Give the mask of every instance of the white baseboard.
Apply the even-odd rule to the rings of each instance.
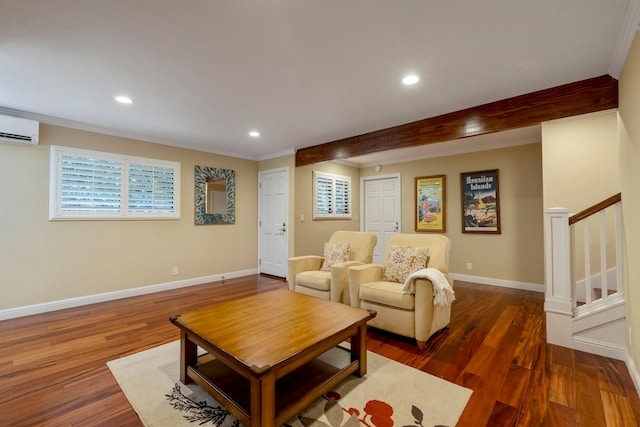
[[[611,358],[618,360],[625,361],[626,353],[624,346],[622,346],[606,342],[583,337],[574,337],[572,339],[572,346],[569,347],[576,350]]]
[[[19,307],[4,309],[0,310],[0,320],[4,320],[48,312],[69,308],[120,299],[174,289],[197,285],[222,280],[222,278],[228,279],[258,274],[258,269],[244,270],[169,282],[127,289],[59,300]]]
[[[513,281],[501,279],[481,277],[454,273],[449,273],[449,275],[453,280],[457,280],[481,284],[497,286],[537,292],[544,292],[544,284],[539,284],[524,282]]]
[[[634,383],[637,392],[640,396],[640,375],[631,356],[627,350],[626,357],[625,361],[630,375]]]

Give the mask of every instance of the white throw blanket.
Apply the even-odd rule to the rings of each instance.
[[[412,273],[407,277],[401,291],[413,294],[415,291],[414,280],[421,278],[430,280],[433,284],[434,290],[434,305],[446,306],[452,303],[455,299],[455,293],[443,273],[435,268],[425,268]]]

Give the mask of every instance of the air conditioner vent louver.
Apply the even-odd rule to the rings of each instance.
[[[27,119],[9,116],[0,115],[0,141],[18,144],[37,145],[39,138],[39,122],[34,120]]]
[[[3,138],[13,140],[25,141],[30,142],[32,141],[32,137],[23,135],[12,134],[10,133],[0,132],[0,138]]]

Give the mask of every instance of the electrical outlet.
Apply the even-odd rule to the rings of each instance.
[[[173,267],[172,271],[172,275],[176,276],[179,275],[179,268],[177,267]]]
[[[472,267],[472,263],[468,262],[466,265],[466,269],[468,270],[472,270],[473,266]]]

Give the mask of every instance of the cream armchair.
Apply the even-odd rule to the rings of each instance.
[[[330,238],[328,244],[334,247],[340,246],[344,249],[348,243],[348,250],[344,255],[346,260],[331,264],[328,269],[327,264],[337,259],[333,258],[327,260],[323,257],[313,255],[293,257],[288,259],[288,273],[287,278],[289,289],[298,292],[328,300],[349,304],[348,277],[348,267],[371,263],[377,239],[374,234],[366,232],[344,231],[336,231]],[[321,269],[326,260],[325,270]],[[328,247],[325,243],[325,253]]]
[[[349,288],[351,305],[365,309],[373,310],[378,313],[367,325],[415,339],[419,348],[424,349],[430,336],[439,330],[444,328],[450,323],[451,307],[450,301],[454,298],[452,289],[446,286],[451,296],[447,304],[434,304],[434,286],[431,280],[424,278],[417,279],[412,282],[413,293],[407,289],[403,290],[404,283],[385,280],[385,270],[398,265],[390,262],[392,246],[395,254],[403,246],[414,248],[428,248],[427,251],[420,250],[427,260],[427,267],[439,270],[443,274],[438,276],[445,284],[452,285],[453,281],[448,277],[450,242],[446,236],[435,234],[397,234],[390,239],[384,255],[384,265],[371,264],[351,267],[349,271]]]

